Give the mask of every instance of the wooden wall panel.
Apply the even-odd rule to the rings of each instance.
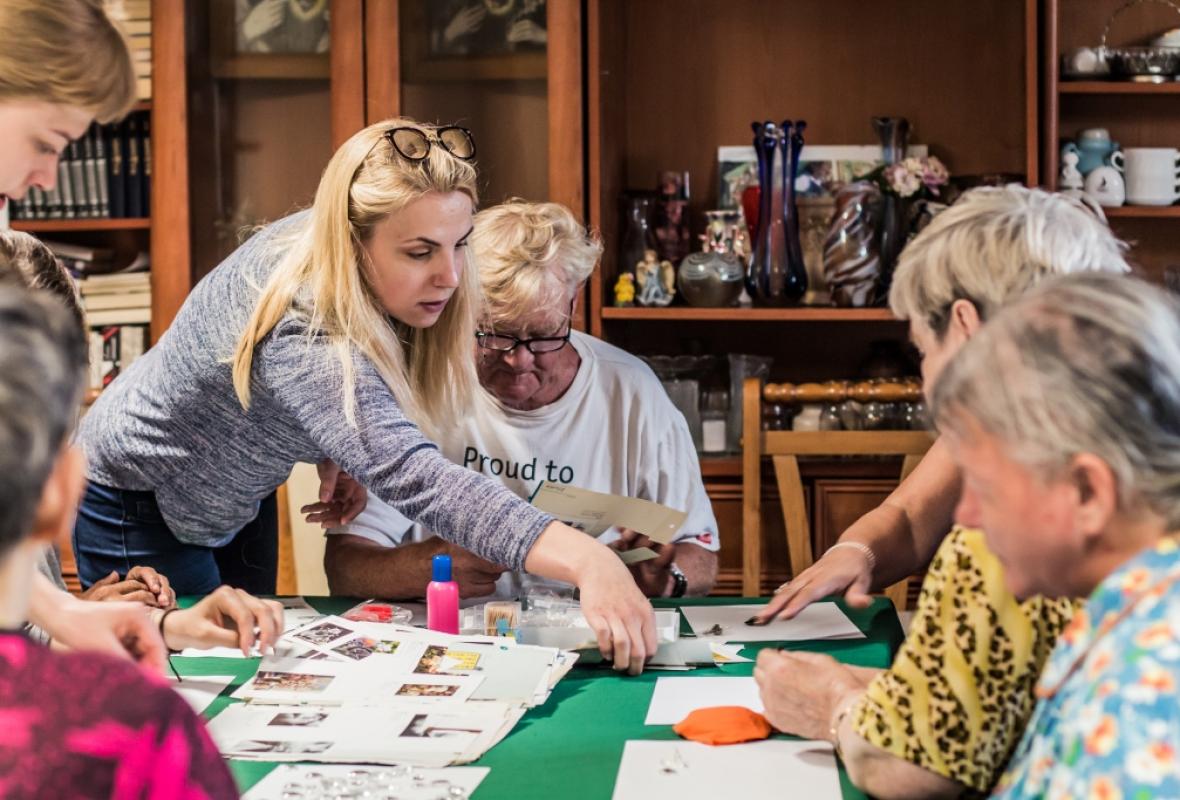
[[[364,0],[332,0],[330,40],[331,115],[332,146],[334,150],[365,124]]]
[[[716,146],[750,143],[752,119],[808,119],[808,143],[863,144],[877,141],[869,120],[872,115],[903,115],[911,121],[914,141],[928,143],[956,175],[999,171],[1023,173],[1026,168],[1025,43],[1026,8],[1010,0],[916,0],[870,3],[853,0],[793,0],[789,3],[735,0],[721,4],[704,0],[650,0],[626,5],[622,24],[643,37],[627,45],[623,70],[626,80],[625,157],[628,189],[653,187],[659,169],[688,169],[692,176],[695,211],[713,206],[717,186]],[[604,41],[614,32],[603,29]]]

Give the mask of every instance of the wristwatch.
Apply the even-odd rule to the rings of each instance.
[[[669,571],[673,579],[673,586],[670,597],[683,597],[686,591],[688,584],[687,578],[681,569],[674,562],[669,565]]]

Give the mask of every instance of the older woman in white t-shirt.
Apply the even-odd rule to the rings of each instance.
[[[511,202],[478,213],[470,243],[488,305],[474,345],[480,382],[499,405],[492,413],[463,420],[438,442],[446,456],[455,462],[498,479],[522,497],[529,497],[542,481],[651,500],[689,513],[674,543],[660,547],[629,531],[608,530],[601,540],[621,549],[651,545],[659,556],[631,567],[637,585],[649,596],[701,595],[711,590],[717,571],[717,524],[702,483],[695,450],[686,422],[649,368],[632,355],[572,328],[574,301],[601,254],[601,245],[562,205]],[[508,571],[435,536],[370,495],[366,510],[348,526],[330,529],[324,561],[332,594],[397,598],[421,597],[430,578],[432,555],[451,554],[463,598],[513,597],[536,585],[557,588],[542,579]]]

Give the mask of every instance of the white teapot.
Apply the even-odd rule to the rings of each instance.
[[[1115,207],[1124,205],[1126,198],[1125,180],[1119,170],[1113,166],[1106,165],[1096,168],[1087,174],[1085,178],[1085,194],[1099,205],[1105,207]]]

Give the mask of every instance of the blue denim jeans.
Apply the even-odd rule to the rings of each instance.
[[[86,489],[74,528],[73,545],[81,584],[85,589],[114,570],[122,577],[135,565],[151,566],[167,578],[178,595],[208,594],[223,582],[256,594],[274,594],[277,568],[277,513],[274,494],[264,500],[258,517],[239,532],[229,544],[217,549],[182,543],[167,527],[152,492],[115,489],[91,482]]]

